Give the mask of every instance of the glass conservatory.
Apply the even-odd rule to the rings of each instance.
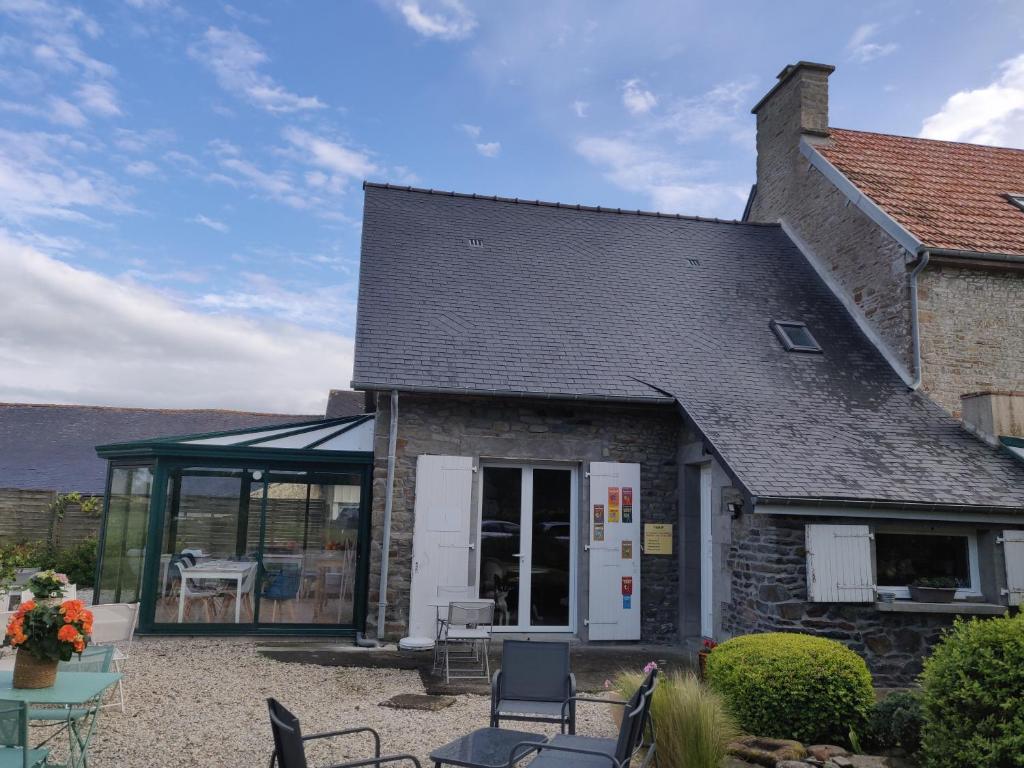
[[[374,417],[363,416],[99,446],[96,452],[109,463],[99,551],[95,602],[141,602],[139,632],[196,634],[317,633],[340,635],[362,630],[365,623]]]

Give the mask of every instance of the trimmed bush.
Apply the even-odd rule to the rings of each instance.
[[[651,707],[651,717],[655,725],[656,753],[658,764],[664,768],[720,768],[727,755],[728,744],[740,734],[733,718],[728,714],[720,697],[702,685],[695,675],[675,672],[659,677]],[[627,700],[643,681],[644,675],[637,673],[622,673],[616,677],[613,688],[623,700]]]
[[[793,633],[766,633],[736,637],[717,646],[707,658],[707,675],[710,686],[722,695],[728,708],[747,732],[754,735],[797,740],[806,743],[849,743],[849,732],[863,733],[874,702],[871,676],[863,659],[840,643],[825,638]]]
[[[951,630],[946,633],[925,662],[922,676],[925,723],[923,728],[921,757],[928,768],[959,768],[963,766],[989,766],[993,768],[1024,766],[1024,613],[1015,617],[965,621],[958,619]]]
[[[53,555],[50,567],[58,572],[66,574],[70,582],[75,584],[80,588],[91,588],[94,584],[97,561],[97,538],[89,537],[75,544],[59,550]]]
[[[923,725],[923,710],[920,693],[915,692],[897,692],[891,694],[876,704],[871,714],[865,741],[870,748],[877,750],[887,750],[899,748],[910,754],[916,753],[920,748],[921,732]]]

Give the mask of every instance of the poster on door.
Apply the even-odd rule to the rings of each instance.
[[[593,528],[593,538],[595,542],[603,542],[605,539],[604,524],[595,524]]]
[[[621,519],[623,523],[632,523],[633,517],[633,491],[631,487],[623,487],[621,491],[622,500],[621,501]]]
[[[610,487],[608,490],[608,523],[617,523],[620,519],[620,489],[617,487]]]
[[[621,558],[624,560],[628,560],[632,559],[633,552],[632,541],[630,540],[623,540],[621,543]]]
[[[623,576],[621,579],[621,591],[623,596],[631,596],[633,593],[633,578],[630,576]]]
[[[595,504],[593,507],[593,523],[596,525],[602,525],[604,522],[604,509],[605,509],[603,504]]]

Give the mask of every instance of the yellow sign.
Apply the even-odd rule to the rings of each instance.
[[[671,555],[673,550],[673,524],[644,524],[644,554],[651,555]]]

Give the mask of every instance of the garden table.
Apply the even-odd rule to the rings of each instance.
[[[121,677],[121,673],[85,672],[59,671],[53,687],[37,689],[13,689],[13,672],[3,670],[0,674],[0,700],[22,701],[32,706],[65,706],[85,710],[86,714],[78,719],[68,718],[69,741],[68,768],[78,768],[87,764],[88,747],[95,730],[96,718],[99,710],[98,699],[107,689],[117,684]]]
[[[547,742],[547,737],[541,734],[507,729],[489,727],[478,729],[439,748],[429,754],[437,768],[445,764],[459,766],[463,768],[500,768],[514,762],[512,749],[524,742],[543,743]],[[522,748],[514,758],[518,759],[529,752],[527,748]]]
[[[240,622],[240,612],[243,580],[250,571],[258,566],[256,562],[247,561],[209,560],[186,569],[183,576],[191,581],[205,580],[228,581],[234,581],[236,585],[235,616],[234,620],[236,624]],[[179,591],[178,624],[184,621],[185,591],[184,589]]]

